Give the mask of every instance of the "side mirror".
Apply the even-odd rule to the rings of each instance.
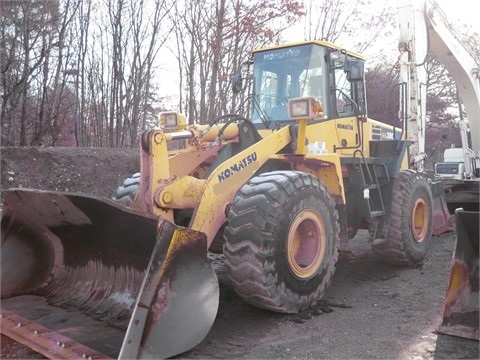
[[[364,74],[364,63],[362,60],[356,59],[347,59],[346,63],[345,64],[345,71],[347,76],[347,80],[350,81],[359,81],[363,80]]]
[[[241,92],[243,88],[242,79],[242,77],[240,73],[236,74],[231,75],[232,89],[233,93],[235,93],[236,94]]]

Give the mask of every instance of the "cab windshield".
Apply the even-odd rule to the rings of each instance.
[[[252,112],[252,122],[261,123],[262,119],[275,122],[289,120],[287,112],[287,100],[293,98],[307,96],[313,96],[323,103],[325,114],[327,103],[324,99],[324,95],[327,94],[326,84],[325,57],[325,48],[312,44],[306,44],[293,47],[262,51],[254,54],[254,94]]]

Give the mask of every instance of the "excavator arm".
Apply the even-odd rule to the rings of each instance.
[[[464,107],[468,123],[462,119],[459,122],[462,144],[461,153],[458,169],[462,169],[456,184],[449,188],[449,195],[457,189],[461,189],[461,194],[453,195],[450,207],[473,207],[475,211],[456,210],[456,245],[452,261],[449,284],[446,292],[442,323],[438,332],[479,340],[478,286],[479,268],[478,205],[480,178],[479,170],[480,138],[480,87],[479,66],[452,27],[448,22],[445,14],[434,0],[415,1],[405,0],[398,8],[400,35],[399,45],[400,55],[399,61],[401,80],[406,86],[405,106],[408,129],[414,143],[411,161],[419,170],[423,170],[425,154],[427,72],[424,65],[429,51],[443,64],[454,80]],[[471,131],[471,146],[469,142],[467,131]]]
[[[414,149],[412,153],[413,160],[418,168],[423,169],[423,161],[425,157],[426,101],[427,83],[427,73],[425,67],[426,58],[429,50],[444,65],[455,82],[467,116],[469,129],[471,133],[472,146],[470,147],[467,140],[465,124],[460,124],[462,135],[462,144],[465,160],[465,172],[473,177],[472,158],[479,156],[480,146],[480,86],[479,67],[473,56],[463,44],[460,38],[448,22],[445,14],[435,0],[416,1],[404,0],[398,9],[399,27],[400,73],[401,81],[407,85],[406,107],[408,111],[408,128],[414,142]]]

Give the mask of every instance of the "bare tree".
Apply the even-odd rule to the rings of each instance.
[[[69,28],[78,6],[78,0],[52,1],[39,2],[33,1],[12,2],[1,2],[2,54],[2,87],[3,91],[2,112],[2,145],[55,145],[62,131],[63,123],[71,120],[69,105],[65,103],[66,99],[75,100],[70,97],[63,96],[66,86],[64,70],[71,53],[70,48],[66,42]]]
[[[301,2],[294,0],[179,0],[49,0],[41,2],[31,0],[22,2],[8,1],[0,2],[2,14],[1,20],[2,128],[1,145],[58,145],[73,141],[66,134],[73,134],[75,140],[68,145],[128,147],[137,145],[139,133],[155,122],[155,116],[162,105],[155,93],[164,76],[159,70],[159,52],[171,36],[170,49],[177,60],[179,87],[173,94],[178,94],[178,109],[187,114],[190,121],[206,122],[217,115],[234,112],[245,112],[246,93],[233,96],[231,91],[230,74],[238,72],[243,62],[248,59],[252,49],[280,42],[285,30],[305,15]],[[349,34],[359,4],[348,0],[307,1],[310,37],[334,41],[341,35]],[[363,21],[361,28],[371,21]]]
[[[268,43],[278,43],[280,32],[304,14],[298,1],[286,0],[277,1],[269,0],[256,1],[238,0],[214,0],[206,2],[197,0],[188,0],[184,4],[177,6],[172,16],[176,37],[175,50],[179,70],[180,92],[179,108],[187,113],[190,122],[196,121],[204,122],[220,114],[235,110],[230,90],[229,74],[238,70],[242,62],[247,59],[249,53],[253,48]]]
[[[29,99],[29,87],[33,76],[37,75],[45,57],[46,45],[42,38],[44,34],[44,16],[30,16],[34,12],[41,14],[46,12],[46,3],[39,4],[28,2],[0,2],[2,38],[1,67],[3,93],[2,98],[2,145],[27,145],[27,134],[28,128],[27,115],[32,109]]]
[[[341,43],[347,45],[357,52],[361,53],[373,45],[378,40],[380,36],[390,36],[395,29],[395,10],[389,2],[385,2],[382,7],[374,6],[370,0],[308,0],[305,2],[306,14],[304,21],[304,35],[306,40],[322,40],[334,43]]]
[[[124,0],[106,0],[101,3],[90,0],[85,0],[80,7],[76,23],[77,43],[76,68],[74,72],[78,102],[78,112],[76,126],[76,143],[81,146],[101,146],[124,147],[137,146],[138,134],[146,128],[156,112],[153,102],[155,97],[152,90],[155,85],[156,57],[169,32],[169,27],[164,18],[172,6],[165,0],[146,1]]]
[[[68,74],[74,77],[75,90],[76,98],[78,99],[75,110],[77,115],[75,121],[75,129],[74,127],[75,141],[77,146],[84,146],[89,145],[89,141],[87,139],[88,133],[86,123],[87,118],[85,115],[86,110],[87,88],[87,79],[86,75],[87,69],[87,52],[89,45],[90,18],[92,9],[92,0],[85,0],[80,2],[78,14],[74,28],[74,32],[79,35],[75,42],[77,45],[77,54],[75,63],[75,68],[69,70]]]

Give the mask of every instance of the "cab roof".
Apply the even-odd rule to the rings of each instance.
[[[309,40],[311,41],[296,42],[274,45],[262,48],[256,49],[251,52],[258,53],[264,51],[277,49],[288,48],[296,46],[311,44],[317,45],[329,48],[333,50],[342,50],[346,51],[348,55],[355,57],[359,59],[365,60],[364,56],[356,52],[349,50],[345,49],[342,47],[332,43],[326,41],[314,40]]]

